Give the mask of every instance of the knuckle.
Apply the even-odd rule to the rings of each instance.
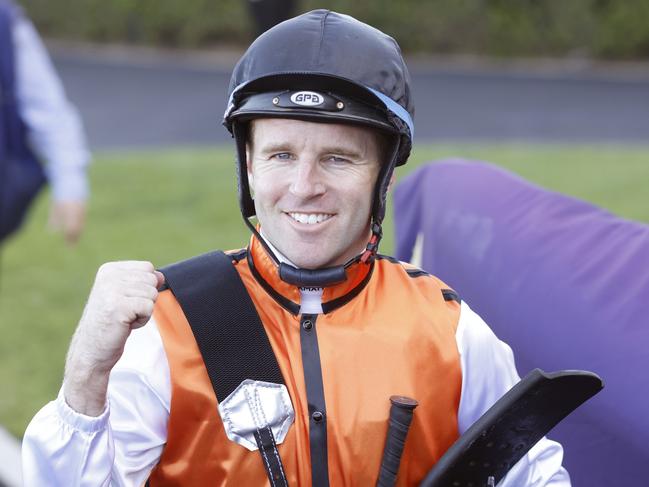
[[[147,274],[147,280],[149,284],[155,288],[157,288],[158,279],[154,273],[149,273],[151,274]]]
[[[104,263],[98,268],[97,275],[103,275],[110,271],[111,263]]]
[[[119,262],[106,262],[101,265],[98,270],[97,276],[103,278],[101,279],[105,279],[112,276],[118,271],[119,267]]]

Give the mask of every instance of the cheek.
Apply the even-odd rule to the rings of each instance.
[[[339,201],[347,210],[350,219],[351,219],[357,224],[363,222],[368,218],[371,211],[373,192],[373,188],[363,185],[356,185],[339,189],[342,189],[336,195]]]
[[[254,175],[250,178],[251,189],[253,190],[256,202],[265,205],[271,204],[280,199],[281,195],[285,193],[285,191],[282,185],[281,178],[276,178],[269,174],[261,172]]]
[[[353,185],[346,190],[352,199],[354,199],[358,207],[364,209],[372,205],[377,177],[378,175],[373,172],[364,174],[360,178],[356,179]]]

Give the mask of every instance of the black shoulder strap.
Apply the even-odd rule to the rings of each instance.
[[[250,297],[234,266],[233,258],[220,251],[207,253],[172,265],[159,270],[164,274],[166,283],[178,301],[192,329],[218,401],[222,403],[245,379],[284,384],[284,380],[267,335]],[[288,486],[271,428],[267,426],[256,431],[255,437],[266,472],[271,484],[280,487]]]
[[[517,384],[499,400],[451,446],[425,478],[419,487],[474,486],[495,486],[506,474],[542,437],[571,412],[603,388],[602,380],[595,374],[587,371],[563,371],[547,374],[536,368]]]
[[[166,282],[179,303],[191,327],[200,350],[217,398],[221,402],[245,379],[285,384],[269,340],[251,299],[233,264],[233,260],[221,251],[214,251],[166,267],[160,270],[164,274]]]

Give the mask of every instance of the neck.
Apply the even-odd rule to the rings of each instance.
[[[295,314],[299,312],[300,292],[304,288],[323,288],[322,301],[324,309],[334,309],[345,296],[363,287],[369,276],[373,267],[371,263],[364,263],[357,261],[346,268],[341,268],[345,274],[346,279],[336,284],[323,284],[319,282],[289,282],[280,275],[280,265],[300,271],[285,262],[279,263],[279,257],[271,253],[270,247],[264,241],[263,245],[258,236],[253,235],[250,244],[248,256],[248,262],[253,270],[253,274],[257,280],[261,282],[269,293],[279,300],[286,309]],[[278,295],[283,296],[284,301]]]
[[[264,234],[263,229],[259,228],[258,234],[260,239],[273,259],[277,262],[279,270],[279,276],[285,282],[300,287],[325,287],[335,285],[345,281],[347,278],[345,268],[354,261],[352,259],[345,265],[314,269],[306,269],[300,268],[294,264],[275,247]]]

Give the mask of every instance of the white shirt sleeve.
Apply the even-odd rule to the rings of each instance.
[[[160,335],[155,323],[152,319],[148,325],[133,331],[127,342],[123,355],[111,373],[108,394],[108,405],[100,417],[84,416],[74,411],[66,404],[62,393],[37,413],[25,432],[22,451],[24,487],[38,486],[85,487],[109,486],[138,487],[144,484],[152,469],[158,462],[166,441],[171,391],[169,368]]]
[[[487,325],[466,303],[462,301],[460,319],[456,335],[456,339],[461,359],[463,379],[458,421],[461,435],[506,392],[520,380],[515,365],[513,353],[510,347],[499,339]],[[568,473],[562,466],[563,450],[560,444],[544,437],[521,459],[499,483],[500,487],[542,486],[555,487],[567,487],[571,485]]]
[[[20,15],[14,23],[12,32],[15,56],[16,92],[19,113],[28,129],[28,138],[32,149],[46,164],[46,172],[51,185],[53,198],[57,200],[77,201],[86,200],[88,193],[86,170],[90,157],[80,119],[75,109],[67,100],[60,80],[55,71],[47,52],[31,22]]]

